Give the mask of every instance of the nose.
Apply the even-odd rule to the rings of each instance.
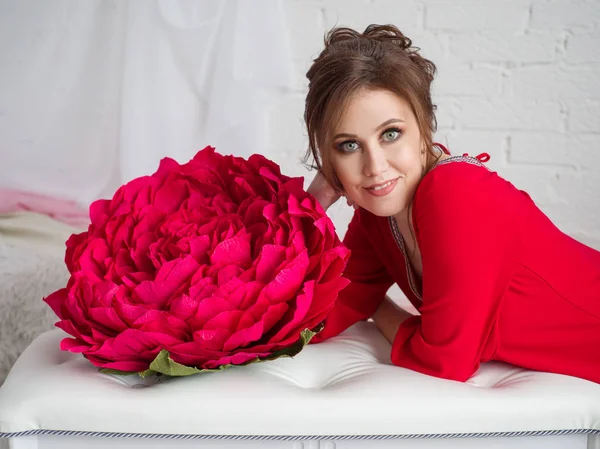
[[[386,154],[384,149],[377,145],[369,147],[366,151],[363,152],[364,161],[363,162],[363,174],[368,177],[376,177],[388,170],[389,166]]]

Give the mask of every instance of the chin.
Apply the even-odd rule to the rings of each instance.
[[[376,216],[383,217],[395,216],[402,212],[403,208],[390,206],[386,207],[382,205],[380,206],[370,204],[365,206],[361,205],[361,207]]]
[[[358,201],[354,201],[362,208],[376,216],[383,217],[397,216],[399,214],[407,207],[409,203],[404,191],[399,188],[400,186],[396,185],[394,190],[385,196],[377,197],[368,193],[360,192],[360,195],[356,195]]]

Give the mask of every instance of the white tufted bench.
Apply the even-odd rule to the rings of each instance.
[[[498,363],[487,363],[465,384],[434,378],[393,366],[389,362],[390,347],[371,322],[361,322],[328,342],[309,346],[294,359],[284,359],[219,372],[157,382],[155,378],[142,380],[136,376],[111,376],[102,374],[79,355],[60,352],[58,347],[63,331],[56,330],[42,334],[20,357],[0,391],[0,436],[8,438],[15,449],[100,448],[273,448],[305,449],[450,448],[600,449],[600,385],[571,377],[529,371]]]

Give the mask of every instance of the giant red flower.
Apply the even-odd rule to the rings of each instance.
[[[72,336],[61,341],[61,349],[81,353],[97,367],[126,372],[159,372],[172,375],[181,375],[297,354],[321,326],[339,292],[349,282],[341,276],[349,254],[336,235],[333,224],[316,200],[304,191],[302,178],[290,178],[281,174],[278,166],[259,154],[247,159],[221,155],[208,146],[183,166],[168,158],[162,160],[156,174],[135,179],[119,188],[112,199],[95,201],[90,208],[90,224],[87,231],[69,238],[64,259],[71,275],[68,285],[44,299],[61,320],[56,325]]]

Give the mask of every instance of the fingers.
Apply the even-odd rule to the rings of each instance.
[[[348,206],[352,207],[356,210],[359,206],[351,199],[347,197],[344,198],[346,198],[346,202]]]

